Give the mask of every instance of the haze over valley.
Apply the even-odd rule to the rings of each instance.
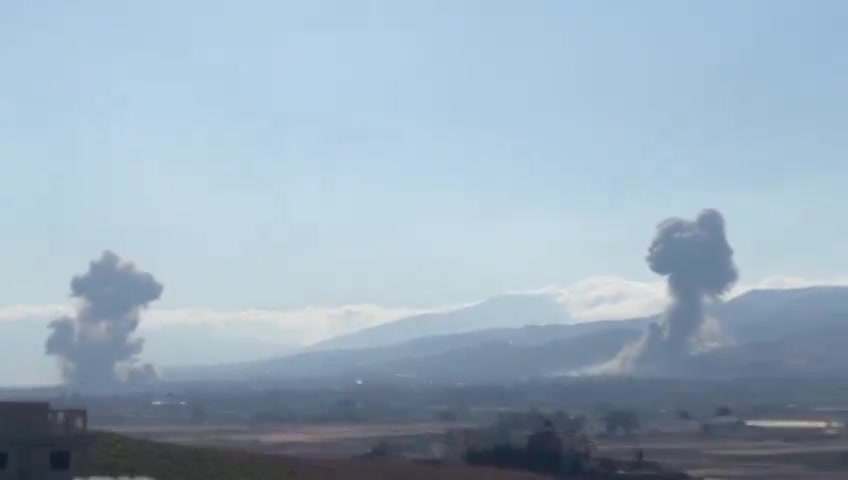
[[[0,12],[0,428],[0,477],[41,478],[40,471],[63,472],[61,478],[139,474],[158,480],[560,479],[577,480],[831,480],[848,478],[848,227],[843,210],[848,203],[848,1],[456,0],[51,1],[5,0]]]
[[[146,339],[144,357],[155,364],[168,366],[214,364],[261,360],[292,353],[305,348],[362,347],[396,343],[417,337],[500,328],[516,328],[528,324],[567,324],[606,320],[617,320],[654,315],[661,311],[668,299],[662,283],[629,281],[615,277],[596,277],[565,288],[552,287],[494,296],[495,303],[479,314],[473,310],[463,318],[470,319],[470,323],[459,322],[450,314],[467,306],[424,308],[384,308],[371,305],[283,310],[258,310],[224,311],[205,309],[149,309],[137,332]],[[0,346],[22,359],[22,365],[0,367],[0,381],[8,385],[48,384],[59,380],[53,360],[41,355],[47,325],[53,319],[71,311],[69,305],[22,305],[0,308]],[[777,275],[757,283],[741,284],[728,297],[738,296],[752,289],[792,289],[817,285],[843,285],[841,280],[815,280]],[[360,330],[397,321],[402,331],[386,334],[389,340],[381,340],[379,331],[371,335]],[[418,315],[438,311],[445,320],[435,324]],[[480,303],[472,300],[467,305]]]

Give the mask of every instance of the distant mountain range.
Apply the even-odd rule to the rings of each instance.
[[[508,295],[453,311],[410,317],[324,342],[307,352],[263,361],[212,366],[176,367],[164,369],[166,377],[173,380],[252,378],[275,379],[334,378],[413,378],[463,382],[495,382],[558,375],[603,362],[640,336],[649,322],[659,320],[654,317],[572,324],[567,314],[553,298],[543,295]],[[710,314],[719,321],[731,342],[692,359],[692,371],[705,375],[778,375],[782,373],[848,373],[848,350],[843,347],[848,341],[848,287],[813,287],[793,290],[759,290],[749,292],[712,308]]]
[[[346,348],[367,348],[394,344],[421,337],[435,335],[444,335],[499,328],[512,328],[534,325],[565,324],[573,322],[565,306],[550,295],[544,294],[513,294],[498,296],[466,307],[442,312],[419,314],[333,338],[315,345],[311,350],[322,350]]]
[[[532,326],[510,329],[486,330],[462,334],[426,337],[388,346],[369,348],[312,351],[263,361],[221,365],[170,367],[163,370],[167,378],[173,380],[217,380],[241,378],[270,379],[298,379],[314,377],[382,377],[455,376],[460,379],[465,377],[472,365],[476,363],[475,371],[486,377],[497,376],[506,373],[493,362],[500,364],[522,356],[529,360],[517,361],[531,369],[537,362],[546,360],[539,358],[540,353],[549,355],[551,367],[566,367],[558,349],[574,341],[573,346],[590,348],[571,360],[573,368],[583,366],[582,358],[594,358],[594,353],[599,353],[598,361],[604,360],[608,354],[616,352],[628,340],[638,338],[642,329],[624,324],[617,328],[611,323],[597,329],[566,325]],[[535,373],[540,375],[546,373],[543,368]],[[492,374],[484,373],[484,369],[493,370]]]

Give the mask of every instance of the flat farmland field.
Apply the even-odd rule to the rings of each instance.
[[[644,450],[646,460],[658,462],[672,469],[684,470],[697,478],[712,480],[848,480],[848,438],[788,442],[769,438],[750,439],[727,437],[706,438],[695,434],[668,433],[625,439],[599,440],[600,455],[623,460],[632,459],[638,447]],[[114,427],[109,430],[131,437],[173,444],[219,448],[330,461],[341,460],[364,453],[382,440],[394,445],[406,446],[405,451],[415,450],[426,455],[428,446],[443,439],[446,432],[474,426],[456,423],[422,422],[389,424],[341,424],[266,426],[174,426]]]
[[[180,445],[149,441],[106,432],[98,432],[93,435],[89,460],[83,473],[85,477],[107,476],[112,477],[146,477],[158,480],[339,480],[544,480],[544,477],[516,472],[467,467],[462,465],[428,465],[399,460],[377,461],[361,461],[346,459],[324,459],[304,458],[275,454],[271,455],[234,449]]]
[[[848,439],[842,439],[787,442],[765,438],[761,439],[705,438],[695,435],[658,435],[638,439],[601,442],[600,451],[602,455],[623,459],[632,458],[637,448],[644,449],[646,459],[686,471],[696,477],[712,480],[842,480],[848,478]]]
[[[429,438],[435,440],[451,430],[472,427],[465,424],[433,422],[419,423],[294,425],[280,426],[175,426],[171,425],[132,427],[108,427],[103,429],[137,438],[184,445],[213,446],[294,455],[334,457],[362,454],[377,443],[383,441],[402,444],[413,441],[424,442]]]

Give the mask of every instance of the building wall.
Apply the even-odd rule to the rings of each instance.
[[[84,448],[71,441],[59,441],[54,443],[30,447],[0,446],[0,451],[7,455],[6,467],[0,470],[0,480],[71,480],[80,469],[83,463]],[[68,469],[58,470],[51,467],[50,456],[53,451],[64,451],[70,453],[70,464]]]
[[[30,462],[29,464],[30,480],[72,480],[79,463],[78,453],[69,445],[64,445],[58,444],[34,449],[30,451]],[[51,468],[50,461],[51,452],[62,450],[69,452],[71,456],[71,460],[69,468],[65,470],[58,470]]]
[[[19,448],[12,446],[2,445],[4,446],[0,446],[0,451],[6,454],[6,463],[5,468],[0,469],[0,480],[18,480],[19,478],[18,474],[20,467],[23,454]]]
[[[48,421],[49,415],[49,404],[45,403],[36,403],[0,402],[0,436],[3,438],[24,438],[48,435],[50,426]]]
[[[81,409],[51,411],[48,403],[38,402],[0,402],[0,480],[72,480],[83,464],[88,440],[86,411]],[[50,464],[52,452],[64,452],[67,465]],[[62,453],[59,453],[53,460],[62,460]]]

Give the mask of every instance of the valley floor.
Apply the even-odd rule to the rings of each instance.
[[[460,467],[428,467],[400,461],[359,462],[349,460],[352,456],[361,455],[381,440],[406,446],[407,451],[417,448],[424,455],[430,452],[429,446],[444,438],[444,432],[468,426],[455,423],[424,422],[395,424],[347,424],[258,427],[232,426],[177,427],[173,426],[122,427],[113,429],[125,435],[167,443],[221,448],[282,456],[298,456],[297,465],[315,463],[330,472],[335,468],[379,469],[387,475],[363,478],[395,478],[412,479],[416,473],[404,473],[406,467],[424,475],[421,479],[456,478],[476,478],[477,470]],[[658,462],[670,468],[686,471],[695,477],[713,480],[835,480],[848,478],[848,438],[786,442],[766,438],[704,437],[698,434],[676,433],[661,433],[630,439],[600,439],[600,455],[623,460],[632,459],[637,448],[643,448],[647,460]],[[496,472],[478,478],[505,479],[533,478],[507,472]],[[453,471],[465,476],[451,477]],[[388,474],[397,470],[399,478]],[[332,472],[326,477],[314,477],[333,479]]]
[[[187,445],[213,446],[279,454],[327,458],[348,457],[363,454],[379,442],[415,444],[423,455],[429,454],[432,441],[442,438],[447,431],[473,426],[459,423],[429,422],[413,422],[409,423],[371,424],[334,424],[271,426],[260,427],[235,425],[201,426],[175,426],[111,427],[107,430],[135,437],[163,442]]]
[[[632,458],[637,448],[642,448],[647,459],[686,471],[694,476],[711,480],[843,480],[848,478],[848,439],[821,440],[798,442],[787,442],[764,439],[705,438],[697,435],[658,435],[634,440],[618,440],[601,443],[601,454],[619,458]]]
[[[228,449],[195,447],[148,441],[111,433],[94,433],[89,465],[82,474],[86,476],[112,476],[150,477],[156,480],[396,480],[541,480],[541,477],[528,474],[467,467],[417,464],[406,461],[383,461],[308,459],[279,455],[272,455]]]

